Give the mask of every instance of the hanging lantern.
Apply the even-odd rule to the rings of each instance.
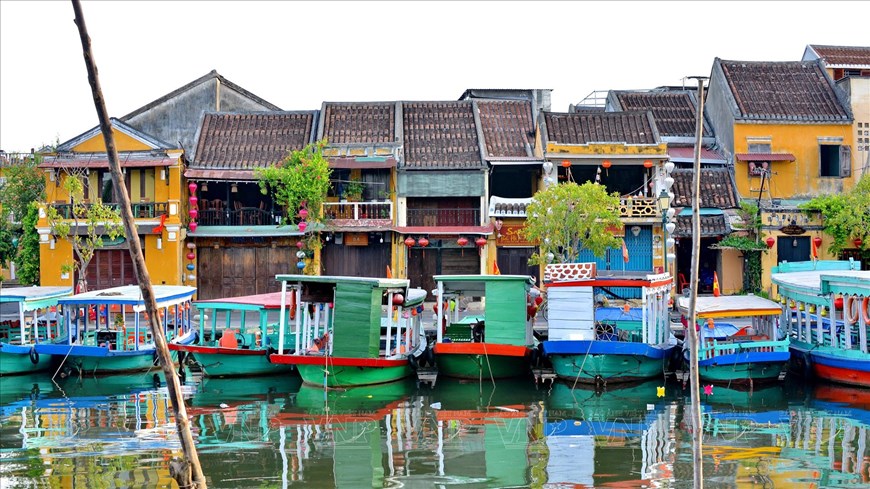
[[[674,172],[674,163],[673,161],[669,161],[665,163],[665,170],[669,176],[673,170]]]
[[[468,243],[468,239],[464,237],[459,237],[457,240],[457,244],[461,247],[463,247],[467,245]]]
[[[828,314],[827,309],[828,308],[822,307],[820,310],[820,315],[823,317],[827,317]]]
[[[671,263],[675,262],[676,260],[676,254],[672,253],[668,253],[666,257],[668,262]]]
[[[475,244],[479,247],[482,247],[486,245],[487,243],[487,239],[483,237],[480,237],[475,240]]]
[[[300,240],[296,242],[296,245],[298,249],[302,249],[304,247],[304,243]]]
[[[542,168],[545,174],[549,174],[552,172],[553,168],[553,163],[550,161],[544,161],[543,165],[542,163]]]
[[[672,235],[674,233],[676,226],[677,225],[673,222],[667,222],[665,226],[667,231],[669,235]]]
[[[819,248],[821,246],[822,242],[822,238],[818,236],[817,236],[813,238],[813,241],[816,247],[817,248]]]
[[[197,228],[198,225],[197,224],[195,221],[191,221],[188,226],[190,232],[195,232]]]
[[[394,294],[392,300],[393,305],[400,305],[404,302],[404,298],[402,294]]]
[[[186,265],[187,270],[192,271],[196,268],[195,267],[192,263]]]
[[[810,314],[814,314],[816,313],[816,309],[815,305],[810,304],[808,311]]]
[[[548,263],[552,263],[555,258],[555,256],[552,252],[548,252],[546,255],[547,264]]]
[[[785,305],[787,301],[785,297],[780,297],[780,301],[779,302],[783,305]]]
[[[188,252],[186,256],[188,260],[194,260],[196,257],[195,253],[193,252]]]
[[[853,242],[856,248],[861,248],[861,247],[863,243],[862,239],[860,237],[854,239]]]
[[[769,249],[770,249],[774,246],[775,242],[775,239],[771,236],[766,239],[765,242],[768,248]]]
[[[835,309],[840,310],[844,309],[843,308],[843,304],[844,300],[842,296],[841,296],[834,298],[834,305]]]
[[[669,176],[664,179],[664,183],[665,189],[669,190],[673,185],[675,182],[674,178],[670,176]]]
[[[192,209],[197,207],[198,198],[194,195],[193,195],[189,197],[189,205]]]
[[[418,241],[419,246],[424,247],[428,246],[429,242],[429,240],[425,237],[421,237]]]
[[[191,250],[195,250],[196,248],[196,247],[195,243],[192,242],[188,242],[186,246],[187,246],[187,248]]]
[[[798,308],[800,311],[804,311],[805,308],[804,303],[800,303]]]
[[[197,207],[193,207],[189,210],[189,214],[192,219],[196,219],[198,215],[198,210],[195,208]]]
[[[404,244],[409,248],[413,247],[416,243],[416,241],[411,237],[409,237],[404,240]]]
[[[648,169],[653,167],[654,165],[652,161],[650,160],[644,160],[643,164],[644,168],[646,168]]]
[[[300,221],[298,224],[298,228],[300,232],[304,232],[307,227],[307,222],[303,221]]]
[[[306,255],[306,254],[304,251],[300,250],[296,253],[297,258],[302,259],[304,259]]]
[[[193,194],[196,192],[197,188],[197,184],[194,182],[190,182],[188,186],[190,193]]]
[[[612,162],[609,160],[603,160],[601,165],[604,169],[608,169],[612,166]]]
[[[305,267],[305,262],[303,261],[299,261],[297,264],[297,268],[300,270],[304,269]]]
[[[571,167],[571,163],[570,160],[565,159],[567,160],[562,160],[561,165],[564,168],[569,168]]]
[[[670,237],[666,239],[666,247],[669,249],[675,246],[675,239]]]
[[[305,219],[307,218],[309,213],[307,209],[303,207],[299,211],[299,217],[304,220]]]

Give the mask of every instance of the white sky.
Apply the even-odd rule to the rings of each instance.
[[[870,2],[519,2],[248,2],[214,1],[174,2],[87,1],[82,4],[110,116],[120,117],[216,69],[224,77],[285,110],[318,109],[322,101],[456,100],[466,88],[552,88],[552,110],[563,112],[595,90],[649,88],[661,85],[680,85],[684,76],[709,74],[714,57],[733,60],[799,60],[807,44],[870,46]],[[66,140],[98,125],[70,1],[36,2],[0,0],[0,149],[12,152]]]

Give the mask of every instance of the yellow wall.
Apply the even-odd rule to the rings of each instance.
[[[725,295],[735,294],[741,291],[743,287],[742,281],[743,275],[743,259],[739,251],[731,249],[724,249],[720,251],[720,260],[719,269],[723,271],[719,276],[721,293]]]
[[[650,156],[667,156],[667,143],[662,143],[655,145],[636,145],[614,144],[588,144],[584,145],[564,144],[560,144],[549,142],[547,145],[547,152],[568,155],[596,155],[605,158],[609,155],[627,155]]]
[[[117,151],[146,151],[154,148],[113,128],[113,133],[115,144]],[[72,148],[72,151],[78,153],[106,153],[105,143],[101,133],[99,133],[94,137],[90,138]]]
[[[771,162],[771,171],[775,173],[771,177],[771,181],[766,181],[762,198],[768,199],[768,189],[772,198],[809,198],[822,194],[839,193],[849,189],[854,185],[854,176],[858,167],[851,125],[767,124],[739,124],[734,125],[734,153],[748,153],[748,138],[770,138],[771,153],[792,153],[797,161],[789,162]],[[852,177],[820,177],[819,137],[842,137],[842,144],[852,146]],[[735,176],[738,192],[742,198],[757,198],[761,182],[761,177],[748,177],[748,163],[735,159]]]

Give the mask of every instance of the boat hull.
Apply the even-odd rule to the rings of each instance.
[[[524,346],[506,345],[487,343],[440,343],[435,345],[434,351],[439,374],[454,378],[469,379],[507,378],[525,375],[530,372],[530,348]]]
[[[699,361],[699,378],[705,381],[727,383],[772,382],[779,380],[780,375],[787,367],[790,356],[789,351],[777,351],[773,352],[744,352],[733,354],[721,355]]]
[[[280,355],[274,354],[269,357],[271,362],[275,364],[295,366],[305,384],[330,387],[348,387],[379,384],[390,382],[408,377],[411,371],[407,358],[388,359],[376,358],[327,357],[316,355]]]
[[[663,377],[668,368],[674,345],[659,347],[645,344],[614,341],[580,340],[568,340],[564,341],[543,341],[543,350],[549,359],[557,376],[563,379],[585,383],[612,382],[634,382],[657,377]]]
[[[824,346],[819,347],[800,341],[792,340],[790,347],[792,354],[791,369],[807,377],[811,375],[818,378],[832,381],[843,384],[866,387],[870,387],[870,354],[865,354],[856,350],[842,350]]]
[[[50,366],[51,358],[49,355],[38,355],[38,353],[31,354],[33,346],[21,346],[4,343],[0,343],[0,375],[12,375],[32,373],[45,370]]]
[[[258,375],[268,375],[288,372],[293,369],[293,365],[276,364],[269,361],[269,351],[264,349],[233,349],[216,347],[169,344],[170,350],[192,354],[194,359],[202,368],[204,375],[211,377],[224,377]]]

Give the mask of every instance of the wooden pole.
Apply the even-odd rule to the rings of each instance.
[[[191,431],[179,381],[174,369],[153,291],[149,274],[146,267],[137,230],[131,208],[129,196],[125,186],[114,140],[110,121],[103,97],[89,37],[79,0],[72,0],[76,23],[80,35],[85,63],[102,134],[105,142],[112,182],[118,196],[121,216],[134,267],[148,314],[150,318],[149,325],[155,345],[158,358],[165,377],[184,456],[181,467],[171,465],[170,470],[181,488],[190,487],[206,489],[207,485],[201,467]]]
[[[703,488],[702,443],[703,437],[700,402],[700,388],[698,368],[698,335],[696,329],[697,319],[696,306],[698,289],[700,252],[700,223],[699,208],[700,186],[700,158],[702,146],[704,94],[704,85],[705,77],[692,77],[698,79],[698,102],[696,118],[696,136],[694,154],[692,202],[692,250],[689,312],[690,316],[687,327],[687,331],[689,342],[690,364],[689,369],[691,396],[690,416],[692,433],[694,488],[699,489]]]

